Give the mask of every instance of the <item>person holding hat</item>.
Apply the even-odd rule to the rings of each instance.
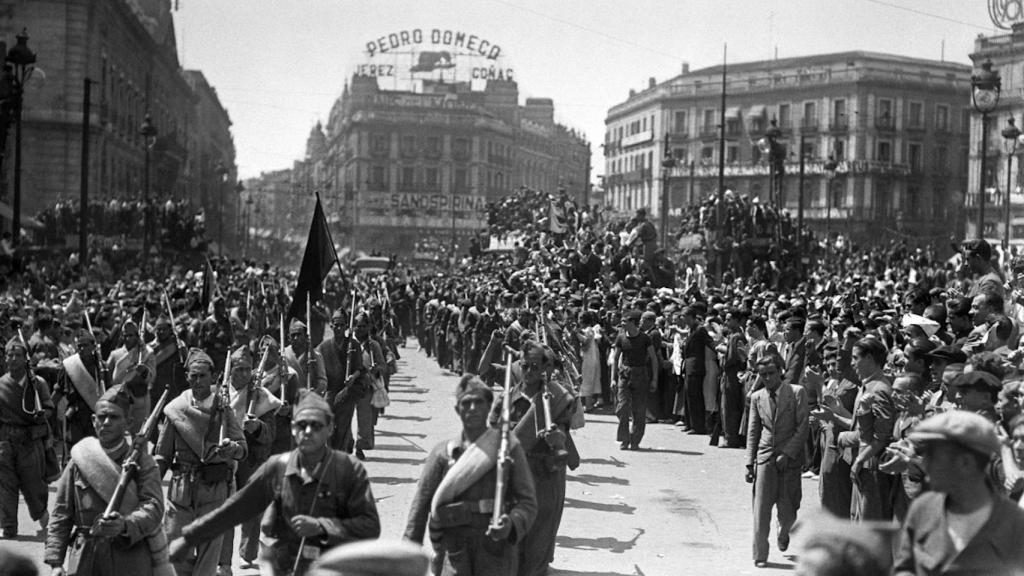
[[[156,374],[156,361],[152,351],[142,338],[144,328],[131,319],[122,325],[122,346],[112,351],[106,361],[107,369],[110,374],[111,386],[124,385],[127,392],[133,395],[135,399],[132,406],[132,433],[136,434],[150,412],[150,394]]]
[[[261,541],[260,561],[274,574],[305,575],[312,563],[325,551],[340,544],[380,537],[380,522],[367,473],[359,461],[346,453],[328,447],[333,421],[331,408],[323,398],[311,391],[304,391],[293,412],[290,428],[296,445],[295,449],[271,458],[252,474],[248,483],[229,498],[188,524],[170,544],[171,561],[181,560],[191,547],[199,546],[258,514],[263,514],[261,527],[264,537]]]
[[[289,344],[282,352],[282,360],[298,374],[300,385],[305,388],[311,388],[321,395],[326,392],[328,384],[323,359],[319,352],[312,348],[308,338],[306,323],[294,319],[288,329]],[[312,366],[312,373],[309,372]]]
[[[91,422],[94,407],[99,398],[110,385],[109,373],[101,360],[96,338],[92,332],[82,329],[76,334],[76,345],[77,353],[63,360],[53,395],[57,403],[61,398],[66,401],[67,406],[61,416],[63,421],[63,439],[67,451],[80,440],[95,433],[95,429]]]
[[[537,513],[537,503],[533,480],[523,448],[515,437],[510,433],[506,493],[501,496],[506,508],[500,512],[500,521],[496,526],[491,523],[495,505],[496,466],[501,438],[498,430],[487,426],[488,411],[493,401],[493,392],[475,375],[466,375],[460,380],[455,393],[455,409],[461,420],[463,429],[461,436],[438,443],[426,458],[410,509],[404,537],[420,545],[429,523],[431,542],[435,551],[434,574],[478,576],[516,576],[518,561],[518,545],[528,533]]]
[[[895,575],[900,576],[943,574],[975,574],[1017,576],[1024,573],[1024,546],[1020,546],[1020,535],[1024,533],[1024,511],[1012,501],[997,493],[988,478],[987,471],[993,457],[1001,448],[995,425],[980,415],[962,410],[953,410],[928,417],[907,435],[922,456],[922,464],[930,489],[912,502],[901,532],[900,544],[895,556]]]
[[[110,387],[98,401],[92,418],[97,436],[84,438],[72,448],[70,462],[57,482],[57,494],[46,539],[45,562],[53,568],[52,575],[98,575],[122,572],[136,576],[173,573],[167,558],[167,540],[163,529],[164,497],[158,467],[146,450],[139,450],[135,457],[136,467],[119,509],[109,516],[104,515],[107,504],[113,496],[126,461],[133,448],[129,440],[133,397],[123,385]]]
[[[51,436],[48,421],[56,411],[47,384],[29,370],[28,348],[23,340],[16,338],[9,341],[5,347],[6,373],[0,376],[0,539],[15,539],[18,534],[19,492],[24,497],[31,516],[45,528],[48,520],[47,505],[48,493],[44,453]]]
[[[216,507],[229,496],[234,462],[245,459],[247,447],[243,431],[233,411],[218,388],[213,375],[213,359],[200,349],[192,349],[186,361],[190,388],[168,403],[164,409],[166,421],[153,452],[163,478],[167,469],[173,470],[168,491],[168,500],[165,528],[169,539],[177,538],[188,523]],[[197,542],[176,559],[172,558],[177,575],[212,576],[216,571],[223,539],[219,532],[207,539]]]

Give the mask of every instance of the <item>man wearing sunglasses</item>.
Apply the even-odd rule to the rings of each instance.
[[[246,520],[263,514],[260,560],[269,573],[302,576],[321,553],[340,544],[379,537],[380,522],[367,473],[359,461],[345,452],[333,450],[327,445],[332,433],[333,413],[326,401],[317,394],[305,391],[292,413],[291,430],[296,446],[294,450],[272,457],[251,476],[249,482],[217,508],[197,519],[183,529],[180,537],[171,542],[169,549],[172,561],[183,558],[189,548],[214,538]]]

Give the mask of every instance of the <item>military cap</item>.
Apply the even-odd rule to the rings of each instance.
[[[326,421],[331,421],[333,413],[330,406],[320,395],[313,391],[309,390],[303,390],[296,406],[293,416],[293,420],[298,421],[300,413],[307,412],[320,412]]]
[[[166,315],[162,315],[157,318],[154,324],[154,328],[167,327],[174,327],[171,321]]]
[[[212,369],[214,365],[212,358],[202,350],[198,348],[191,348],[188,353],[185,363],[186,369],[193,367],[191,366],[205,364]]]
[[[963,410],[952,410],[945,412],[939,413],[924,420],[909,432],[908,437],[914,444],[921,445],[937,441],[950,441],[983,455],[990,456],[999,451],[1001,444],[997,436],[995,425],[983,416],[975,413]]]
[[[331,322],[334,323],[347,320],[348,316],[347,312],[342,308],[337,308],[332,314],[331,318]]]
[[[5,346],[5,353],[9,353],[16,349],[20,349],[27,354],[28,352],[28,347],[26,343],[19,336],[15,336],[8,341]]]
[[[984,239],[979,238],[966,240],[961,244],[962,250],[968,255],[975,255],[983,260],[987,261],[991,259],[992,251],[992,246]]]
[[[85,328],[79,330],[76,334],[76,342],[80,344],[90,342],[95,343],[97,339],[94,333]]]
[[[651,320],[653,321],[657,319],[657,315],[654,311],[646,310],[641,315],[641,321],[646,320]]]
[[[485,384],[477,375],[467,374],[460,379],[455,392],[456,402],[459,402],[464,396],[472,394],[478,394],[484,397],[489,405],[493,399],[493,392],[490,387]]]
[[[962,364],[966,362],[968,355],[959,347],[951,345],[946,345],[937,348],[928,353],[927,356],[933,359],[940,359],[952,364]]]
[[[127,416],[133,403],[133,398],[123,384],[118,384],[107,389],[97,402],[106,402],[117,406],[123,410]]]
[[[265,335],[260,339],[259,344],[260,347],[267,346],[274,350],[279,350],[279,344],[276,339],[269,335]]]
[[[252,355],[248,348],[244,346],[240,346],[231,353],[231,364],[233,368],[243,366],[251,369],[253,365]]]
[[[400,540],[385,540],[377,539],[345,544],[332,549],[321,556],[309,571],[310,576],[423,576],[428,570],[429,559],[422,547],[411,542]]]
[[[306,324],[298,320],[293,320],[289,327],[289,335],[296,334],[304,334],[306,331]]]

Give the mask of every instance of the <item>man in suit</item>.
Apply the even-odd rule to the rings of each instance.
[[[923,456],[922,463],[931,491],[923,493],[912,502],[902,529],[902,535],[895,559],[895,575],[900,576],[935,574],[976,574],[1015,576],[1024,573],[1024,548],[1020,544],[1020,536],[1024,531],[1024,511],[1012,501],[997,493],[987,473],[992,457],[1002,448],[994,425],[982,416],[963,410],[952,410],[926,418],[907,435]]]
[[[763,356],[757,363],[757,372],[765,387],[752,393],[750,409],[747,448],[747,482],[754,482],[754,533],[753,552],[755,567],[767,567],[768,537],[772,507],[776,506],[779,523],[778,549],[785,552],[789,544],[789,532],[795,522],[801,499],[801,466],[803,459],[803,450],[808,434],[808,409],[805,390],[799,385],[783,384],[782,377],[783,360],[777,354]]]

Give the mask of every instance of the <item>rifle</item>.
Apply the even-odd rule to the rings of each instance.
[[[146,444],[146,439],[151,436],[157,425],[160,416],[169,398],[170,390],[166,386],[156,405],[148,417],[139,433],[133,440],[131,449],[122,466],[122,470],[113,494],[102,516],[108,518],[117,513],[121,506],[127,487],[133,476],[137,473],[139,466],[139,459]]]
[[[250,381],[248,388],[248,398],[246,414],[248,418],[255,418],[254,410],[258,392],[258,388],[262,387],[262,381],[265,375],[265,369],[271,347],[267,346],[263,354],[255,375]]]
[[[506,476],[508,472],[508,467],[511,463],[509,455],[510,429],[510,394],[513,353],[506,345],[506,354],[505,375],[503,387],[502,409],[500,425],[500,440],[499,449],[496,461],[496,479],[494,505],[491,521],[491,528],[498,529],[503,513],[506,487]]]
[[[97,342],[94,347],[94,351],[100,371],[100,382],[98,382],[101,394],[105,392],[109,378],[108,368],[102,357],[99,343]],[[88,330],[95,340],[95,334],[88,314],[83,315],[87,326]]]
[[[307,294],[306,305],[307,357],[307,365],[306,386],[307,390],[311,390],[315,389],[313,385],[314,373],[316,362],[314,355],[312,335],[311,329],[312,325],[311,306],[311,296]]]
[[[185,363],[185,358],[183,355],[183,351],[179,344],[177,333],[177,328],[175,324],[175,319],[168,295],[166,291],[164,289],[163,294],[164,299],[172,329],[172,334],[177,354],[183,367]]]
[[[221,419],[218,446],[223,443],[228,436],[227,430],[228,426],[226,411],[230,409],[230,397],[229,392],[231,373],[231,355],[229,351],[225,361],[225,368],[220,390],[217,392],[220,397],[220,403]]]

